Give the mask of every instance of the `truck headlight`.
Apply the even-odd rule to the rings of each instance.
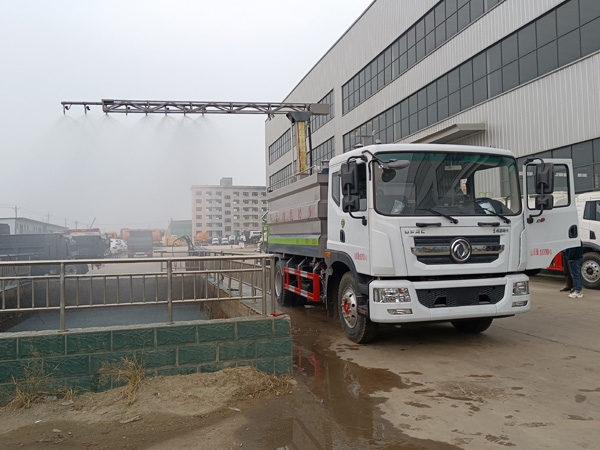
[[[381,303],[397,303],[410,302],[411,300],[408,288],[374,288],[374,302]]]
[[[525,295],[529,294],[529,281],[518,281],[513,283],[513,295],[517,296],[521,295]]]

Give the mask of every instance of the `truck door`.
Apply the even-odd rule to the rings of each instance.
[[[368,204],[368,193],[366,164],[362,162],[354,165],[352,170],[354,177],[351,190],[344,192],[344,177],[342,173],[344,169],[340,170],[340,177],[334,176],[335,183],[340,183],[339,179],[341,178],[341,192],[339,202],[334,197],[328,220],[328,243],[330,248],[346,254],[352,261],[359,273],[368,273],[370,259],[369,250],[369,230],[367,226]],[[343,206],[352,203],[352,208]]]
[[[553,258],[564,249],[580,245],[580,240],[576,204],[574,194],[574,184],[571,160],[561,159],[547,159],[537,160],[525,165],[523,172],[523,186],[525,222],[521,243],[521,268],[525,270],[542,269],[548,267],[551,263]]]

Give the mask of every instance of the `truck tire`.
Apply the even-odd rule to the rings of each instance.
[[[468,333],[481,333],[489,328],[494,318],[479,318],[477,319],[471,319],[451,321],[451,324],[458,330]]]
[[[589,252],[584,254],[583,258],[582,271],[582,282],[583,286],[589,289],[600,289],[600,255],[594,252]]]
[[[346,272],[342,277],[338,289],[338,310],[342,327],[347,337],[352,341],[356,343],[363,344],[370,342],[374,339],[378,328],[378,324],[373,322],[367,317],[358,313],[358,299],[359,295],[355,283],[354,278],[351,272]]]
[[[283,284],[284,277],[283,276],[283,263],[277,260],[275,270],[275,291],[276,301],[278,305],[283,306],[293,306],[295,298],[295,294],[289,291],[284,289]]]

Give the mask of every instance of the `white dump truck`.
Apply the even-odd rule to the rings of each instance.
[[[487,329],[495,318],[507,317],[530,310],[530,293],[527,272],[547,267],[560,250],[579,244],[571,160],[528,160],[521,169],[510,151],[493,148],[436,144],[387,144],[361,147],[332,158],[329,167],[307,175],[299,174],[284,187],[269,189],[268,235],[267,250],[277,256],[275,286],[277,302],[284,306],[299,303],[323,303],[332,316],[336,309],[347,338],[359,344],[373,340],[379,324],[401,324],[409,322],[451,322],[457,329],[468,332],[481,332]]]

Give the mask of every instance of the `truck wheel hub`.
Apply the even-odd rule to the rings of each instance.
[[[600,276],[600,266],[594,261],[587,261],[583,264],[582,273],[586,280],[590,282],[594,282],[598,280]]]
[[[353,292],[350,290],[345,292],[342,298],[342,307],[343,317],[348,326],[353,327],[356,325],[357,319],[357,305],[356,298]]]

